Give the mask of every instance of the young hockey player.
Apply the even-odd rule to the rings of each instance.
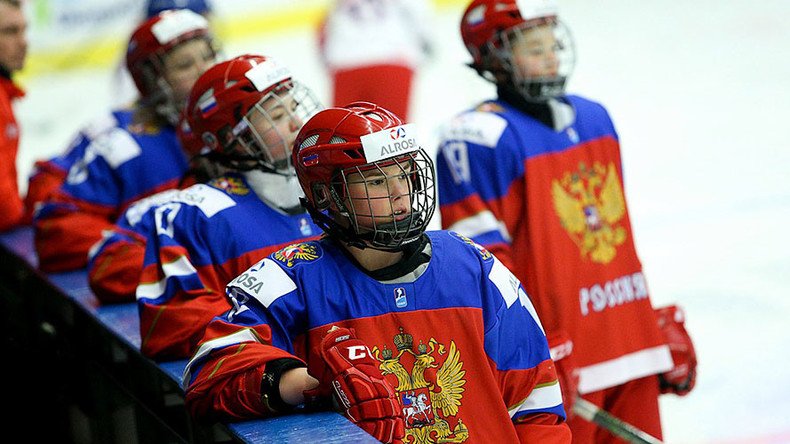
[[[143,262],[147,234],[151,228],[142,224],[144,214],[152,207],[167,202],[177,195],[178,191],[198,183],[205,183],[220,176],[224,169],[221,165],[206,158],[203,154],[203,144],[192,132],[184,117],[177,127],[177,136],[181,145],[190,157],[190,167],[176,188],[166,190],[137,201],[127,208],[111,229],[103,231],[102,239],[90,248],[88,255],[88,282],[93,293],[102,304],[129,302],[135,301],[135,292],[140,280]]]
[[[190,357],[210,320],[231,308],[223,291],[229,282],[261,258],[294,242],[317,239],[321,232],[300,204],[301,189],[290,161],[291,146],[302,124],[321,107],[310,90],[293,79],[289,70],[272,58],[256,55],[243,55],[213,66],[198,79],[190,95],[186,115],[190,128],[207,146],[207,159],[222,166],[228,173],[205,184],[198,184],[180,192],[168,201],[157,205],[143,215],[139,224],[148,229],[143,269],[136,295],[140,312],[142,353],[159,360]]]
[[[623,190],[622,167],[618,137],[607,111],[597,102],[563,92],[574,62],[574,47],[567,29],[558,20],[553,1],[475,0],[466,8],[461,25],[462,39],[473,57],[472,68],[497,85],[497,97],[455,117],[443,139],[437,161],[442,226],[466,235],[483,245],[512,270],[534,301],[555,355],[568,411],[579,392],[586,399],[660,439],[661,433],[658,396],[661,391],[685,392],[693,386],[695,360],[689,337],[684,334],[674,334],[671,345],[685,348],[677,363],[681,373],[667,373],[674,365],[663,329],[685,333],[681,321],[660,311],[663,328],[659,328],[635,246]],[[576,416],[569,421],[575,442],[611,442],[615,437]]]
[[[231,282],[226,289],[234,309],[212,321],[201,344],[185,370],[188,407],[198,417],[251,418],[288,412],[307,398],[309,404],[332,392],[343,414],[382,442],[570,442],[559,388],[542,327],[520,282],[491,253],[463,236],[444,231],[424,232],[435,209],[434,169],[431,160],[420,145],[414,125],[404,124],[394,113],[364,101],[322,111],[305,124],[294,144],[293,162],[306,197],[304,204],[327,235],[322,240],[291,245],[258,262]]]
[[[188,10],[164,11],[140,25],[131,36],[127,52],[127,64],[142,97],[132,109],[119,109],[78,137],[66,157],[68,173],[64,183],[46,199],[47,192],[41,192],[45,199],[34,215],[35,240],[40,268],[45,271],[61,271],[83,267],[87,264],[89,248],[102,238],[102,231],[113,227],[113,223],[130,204],[137,200],[177,185],[187,169],[188,159],[177,139],[175,128],[187,96],[196,79],[214,62],[216,51],[205,18]]]

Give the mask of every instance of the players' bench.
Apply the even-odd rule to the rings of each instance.
[[[378,442],[335,412],[300,413],[261,420],[208,424],[193,420],[185,408],[181,382],[186,360],[157,363],[140,354],[139,319],[135,303],[101,305],[89,289],[86,270],[46,274],[38,271],[31,227],[24,227],[0,235],[0,316],[4,351],[14,359],[9,399],[17,399],[16,416],[5,417],[9,423],[35,415],[47,418],[46,425],[35,433],[40,438],[52,437],[62,441],[65,433],[75,442],[149,442],[338,443],[373,443]]]

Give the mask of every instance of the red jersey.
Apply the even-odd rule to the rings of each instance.
[[[600,104],[570,95],[566,105],[575,118],[566,128],[556,130],[501,101],[488,103],[455,119],[443,141],[437,161],[440,205],[443,226],[467,235],[488,248],[509,267],[524,285],[548,331],[565,330],[574,341],[574,354],[580,367],[580,393],[589,393],[670,369],[672,361],[656,322],[650,301],[648,288],[635,247],[623,187],[619,142],[608,113]]]

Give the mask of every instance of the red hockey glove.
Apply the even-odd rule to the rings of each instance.
[[[321,345],[321,353],[332,379],[331,383],[335,399],[346,417],[380,441],[386,443],[401,443],[405,435],[405,423],[395,390],[386,381],[378,368],[378,363],[371,355],[367,346],[347,328],[334,328],[323,338]]]
[[[573,346],[573,342],[563,330],[549,334],[547,337],[551,357],[554,362],[557,375],[562,393],[564,407],[568,419],[573,416],[573,406],[578,393],[579,377],[579,372],[578,367],[572,354]]]
[[[683,310],[674,304],[666,307],[655,309],[659,327],[662,331],[670,349],[674,365],[673,369],[659,375],[661,393],[673,393],[680,396],[686,395],[695,387],[697,359],[692,341],[684,326],[685,318]]]

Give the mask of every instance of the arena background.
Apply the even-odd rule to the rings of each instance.
[[[790,110],[790,2],[779,0],[680,1],[638,2],[623,0],[560,0],[562,17],[574,33],[578,52],[577,67],[568,89],[606,104],[621,137],[627,194],[638,248],[656,305],[678,302],[687,309],[687,328],[695,340],[699,361],[697,389],[685,398],[661,397],[666,443],[790,443],[790,364],[786,355],[790,338],[790,235],[787,226],[790,215],[790,152],[785,131]],[[132,27],[142,15],[142,0],[38,0],[28,3],[31,41],[29,63],[19,77],[29,95],[16,107],[23,135],[18,162],[22,191],[33,162],[61,152],[82,124],[107,111],[113,96],[113,75]],[[326,101],[329,83],[318,59],[314,27],[328,3],[324,0],[236,0],[214,3],[216,28],[228,57],[251,51],[279,57]],[[419,75],[413,100],[415,117],[431,154],[442,123],[455,113],[492,94],[494,89],[463,65],[469,60],[460,40],[458,24],[465,2],[457,0],[436,0],[435,53]]]

